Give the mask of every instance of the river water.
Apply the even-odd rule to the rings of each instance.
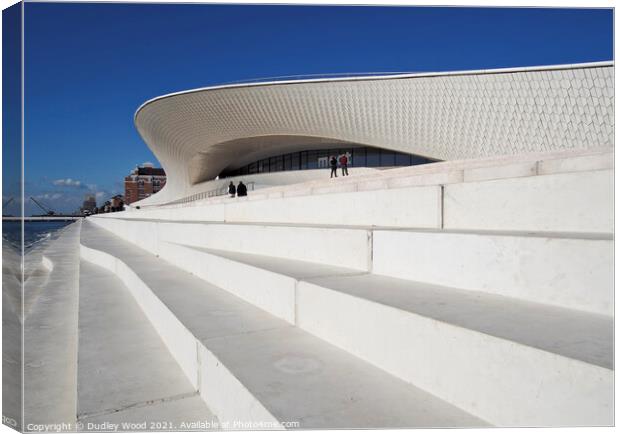
[[[33,248],[38,246],[42,243],[55,237],[60,229],[65,227],[72,222],[60,221],[36,221],[30,222],[26,221],[24,225],[24,248],[26,253]],[[14,248],[20,249],[21,222],[15,221],[3,221],[2,226],[2,234],[3,242],[7,242]]]

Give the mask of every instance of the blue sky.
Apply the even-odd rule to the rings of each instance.
[[[442,71],[612,60],[613,15],[610,9],[470,8],[202,5],[26,3],[25,10],[25,129],[27,194],[36,196],[61,211],[74,211],[87,191],[99,193],[100,200],[123,190],[122,179],[136,164],[146,161],[157,162],[133,126],[133,113],[145,100],[166,93],[237,80],[271,76],[328,73],[402,71]],[[39,211],[28,206],[26,214]]]

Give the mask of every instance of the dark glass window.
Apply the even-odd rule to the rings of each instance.
[[[352,156],[352,160],[350,163],[351,166],[360,167],[362,167],[366,165],[366,148],[354,148],[353,151]]]
[[[354,147],[356,148],[324,149],[298,152],[275,156],[255,162],[234,170],[222,172],[221,176],[226,177],[262,173],[296,170],[316,169],[329,166],[329,158],[333,156],[337,157],[348,154],[349,160],[349,166],[358,167],[380,167],[403,166],[430,163],[434,161],[424,157],[370,147]],[[164,184],[158,180],[153,180],[154,188]],[[138,179],[138,188],[143,189],[144,180]]]
[[[424,157],[416,156],[411,156],[411,164],[413,165],[429,163],[432,161]]]
[[[368,148],[366,154],[366,166],[369,167],[379,167],[381,162],[380,159],[380,151],[377,149]]]
[[[284,156],[284,170],[291,170],[292,166],[292,158],[291,154],[288,154]]]
[[[316,151],[308,151],[307,154],[307,162],[308,160],[307,168],[310,169],[317,169],[318,167],[318,163],[319,153]]]
[[[268,162],[267,160],[260,160],[258,163],[258,172],[260,173],[264,173],[269,171]]]
[[[395,156],[395,165],[398,166],[407,166],[411,164],[411,156],[408,154],[400,153],[396,153]]]
[[[294,170],[299,170],[300,168],[300,153],[294,153],[292,154],[291,155],[292,162],[291,165],[291,169]]]
[[[394,152],[390,151],[382,150],[380,152],[380,156],[381,166],[394,166],[395,157]]]

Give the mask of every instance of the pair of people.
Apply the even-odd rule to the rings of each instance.
[[[348,158],[346,154],[342,154],[337,161],[336,156],[332,156],[330,160],[331,172],[330,178],[337,177],[337,168],[339,162],[342,170],[342,176],[348,176]]]
[[[228,192],[230,196],[231,197],[235,197],[236,194],[238,197],[247,196],[247,187],[243,183],[241,180],[236,188],[234,184],[234,183],[231,181],[229,185]]]

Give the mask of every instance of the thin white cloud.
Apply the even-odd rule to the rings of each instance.
[[[64,179],[58,179],[53,181],[53,184],[57,186],[82,187],[80,186],[82,185],[81,181],[72,179],[71,178],[68,178]]]
[[[34,197],[35,199],[50,200],[55,200],[59,199],[64,196],[60,193],[46,193],[44,194],[35,195]]]

